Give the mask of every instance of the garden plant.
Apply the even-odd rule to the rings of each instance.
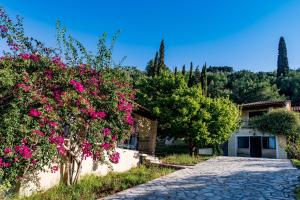
[[[133,120],[132,116],[133,106],[132,101],[135,97],[135,92],[128,80],[119,69],[110,67],[111,53],[112,48],[105,46],[105,37],[101,38],[98,45],[98,53],[94,56],[88,53],[80,43],[70,36],[66,36],[66,30],[58,27],[58,37],[59,49],[46,48],[41,42],[25,36],[21,18],[17,18],[16,24],[11,20],[3,9],[0,9],[0,30],[1,38],[6,41],[9,49],[5,51],[0,61],[0,180],[2,185],[11,186],[16,190],[20,189],[21,184],[34,179],[38,172],[45,170],[45,166],[54,173],[60,169],[62,174],[62,181],[69,186],[76,183],[80,175],[83,160],[90,156],[95,162],[106,163],[118,163],[120,156],[116,151],[117,143],[126,139],[132,130]]]

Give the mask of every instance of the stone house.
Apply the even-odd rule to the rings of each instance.
[[[291,101],[260,101],[262,102],[257,102],[245,104],[240,105],[241,111],[242,124],[239,130],[232,134],[226,145],[228,145],[226,149],[227,156],[233,156],[256,157],[275,158],[282,159],[287,158],[287,154],[285,150],[286,142],[286,137],[282,135],[276,135],[271,133],[267,133],[256,130],[249,127],[249,121],[252,117],[259,116],[274,109],[283,108],[288,110],[292,110]]]
[[[127,149],[137,150],[141,153],[145,153],[150,155],[154,155],[155,153],[156,142],[157,132],[157,127],[158,123],[157,120],[148,109],[138,104],[136,104],[136,108],[133,113],[133,117],[135,122],[134,127],[134,129],[130,138],[123,143],[118,145],[119,147]]]

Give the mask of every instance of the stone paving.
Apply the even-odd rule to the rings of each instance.
[[[233,200],[237,199],[248,200],[256,200],[270,199],[274,200],[285,199],[295,199],[293,192],[295,186],[299,183],[297,178],[300,174],[300,171],[293,167],[289,160],[254,158],[228,157],[217,157],[192,167],[194,168],[180,170],[168,175],[141,185],[135,187],[105,198],[107,200],[135,200],[139,199],[144,200],[163,200],[165,199],[176,200],[174,199],[183,200],[197,199],[202,200],[220,200],[224,199]]]

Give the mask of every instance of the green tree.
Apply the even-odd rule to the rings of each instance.
[[[300,128],[300,118],[298,113],[286,110],[287,109],[276,109],[264,115],[257,117],[256,117],[250,121],[250,125],[264,132],[266,132],[277,135],[294,136],[299,134]]]
[[[201,73],[199,69],[199,66],[197,66],[195,70],[195,84],[202,84],[200,83],[201,81]]]
[[[256,73],[245,70],[240,71],[228,74],[228,82],[226,87],[231,91],[232,95],[232,100],[238,104],[258,101],[273,100],[282,100],[286,97],[279,95],[279,90],[276,85],[276,74],[267,72],[260,72]]]
[[[184,78],[186,74],[186,72],[185,65],[183,65],[182,70],[182,74]]]
[[[202,91],[204,96],[207,96],[207,89],[208,91],[207,86],[207,70],[206,63],[205,63],[202,69],[201,76],[201,81]]]
[[[255,79],[253,80],[248,77],[243,77],[232,82],[232,98],[235,102],[239,104],[243,103],[247,103],[259,101],[274,100],[283,100],[285,96],[281,96],[277,87],[275,84],[273,85],[268,81],[264,81]]]
[[[195,84],[195,78],[194,80],[195,77],[193,75],[193,64],[191,61],[190,66],[189,77],[188,82],[188,86],[191,87]]]
[[[300,71],[297,71],[293,70],[295,71],[290,71],[288,75],[284,77],[279,77],[278,79],[278,83],[280,90],[281,93],[285,95],[288,99],[292,100],[292,104],[295,105],[300,105]]]
[[[169,72],[165,72],[160,75],[153,78],[146,77],[139,83],[137,97],[138,102],[152,110],[153,113],[158,117],[159,123],[159,135],[168,135],[179,138],[185,138],[189,145],[191,154],[195,153],[198,147],[211,146],[217,146],[225,141],[235,129],[237,126],[239,118],[238,113],[238,108],[227,99],[216,99],[216,100],[204,97],[202,94],[201,86],[197,85],[189,88],[183,76],[179,74],[176,76]]]
[[[208,85],[208,93],[211,98],[222,97],[226,97],[231,96],[231,91],[228,87],[228,73],[213,73],[209,72],[207,73]]]
[[[162,40],[160,44],[159,52],[158,63],[158,72],[163,71],[161,70],[165,70],[166,66],[165,63],[165,59],[164,61],[165,57],[165,51],[164,40]]]
[[[145,71],[146,71],[146,75],[149,76],[154,76],[155,72],[154,69],[155,71],[154,66],[154,62],[152,58],[147,64]]]
[[[175,77],[177,74],[177,67],[175,66],[174,73]]]
[[[213,147],[215,153],[220,154],[220,151],[219,146],[229,139],[229,138],[233,132],[239,128],[240,124],[240,112],[237,106],[230,100],[228,98],[215,98],[213,99],[209,98],[208,101],[207,112],[210,113],[210,120],[207,122],[208,126],[209,134],[210,132],[208,139],[207,144]]]
[[[233,72],[233,68],[228,66],[211,66],[207,68],[207,72],[211,72],[215,73],[219,72],[220,73],[224,73],[228,72],[226,73],[231,73]]]
[[[277,77],[284,76],[286,76],[287,75],[289,71],[289,67],[287,54],[287,50],[285,41],[283,37],[280,37],[278,49],[278,53],[277,68]]]
[[[158,52],[156,52],[153,65],[154,69],[154,75],[157,74],[155,75],[159,75],[160,71],[160,70],[158,62]]]

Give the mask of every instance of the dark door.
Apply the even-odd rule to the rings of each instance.
[[[261,141],[261,137],[250,137],[250,156],[253,157],[262,157]]]

